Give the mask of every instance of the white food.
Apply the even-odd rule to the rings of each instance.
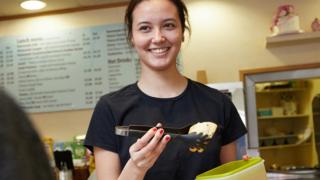
[[[202,133],[203,135],[207,135],[210,140],[213,136],[216,130],[217,126],[215,123],[211,122],[200,122],[202,123],[198,123],[190,127],[189,132],[189,134],[195,132],[198,134],[198,133]]]

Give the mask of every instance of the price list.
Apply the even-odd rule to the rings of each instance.
[[[109,92],[117,90],[137,80],[140,70],[137,56],[133,49],[127,43],[123,24],[114,24],[76,29],[48,34],[32,35],[26,35],[14,37],[0,37],[0,86],[7,90],[28,112],[46,112],[78,109],[93,108],[101,96]]]

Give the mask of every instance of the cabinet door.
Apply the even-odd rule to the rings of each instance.
[[[267,169],[271,167],[271,165],[282,166],[290,166],[294,165],[313,166],[319,164],[317,155],[315,145],[315,134],[313,130],[313,118],[311,105],[312,99],[316,94],[320,94],[320,63],[312,63],[310,64],[301,64],[284,66],[260,68],[240,70],[240,78],[244,83],[244,92],[246,111],[246,116],[248,132],[248,148],[255,153],[255,149],[258,149],[260,155],[264,157]],[[298,111],[298,116],[308,116],[306,117],[287,117],[283,118],[279,116],[275,118],[274,116],[270,117],[257,117],[257,108],[261,108],[268,107],[267,102],[273,102],[277,93],[272,93],[262,100],[258,96],[261,86],[256,86],[267,82],[294,81],[299,83],[300,80],[304,80],[309,83],[310,82],[311,86],[308,86],[306,91],[301,93],[296,92],[299,103],[297,107]],[[289,127],[295,127],[298,137],[303,137],[302,140],[309,139],[301,144],[289,144],[269,146],[260,147],[259,140],[266,138],[263,134],[264,126],[269,127],[279,127],[282,125],[275,124],[282,120],[287,121],[291,121],[293,118],[295,122],[287,125]],[[284,87],[277,91],[294,91]],[[277,121],[272,124],[268,120]],[[266,104],[266,106],[259,106],[262,104]],[[278,140],[279,143],[284,141]],[[307,123],[302,122],[307,120]],[[299,127],[302,132],[299,132]]]
[[[315,138],[316,151],[318,155],[318,160],[320,157],[319,158],[320,152],[320,94],[318,94],[313,98],[312,105],[313,123],[314,126]]]
[[[313,128],[310,127],[310,114],[309,109],[311,104],[309,98],[310,93],[308,89],[308,81],[301,80],[299,81],[287,81],[267,83],[262,83],[256,84],[256,104],[258,125],[259,147],[261,156],[265,159],[266,168],[282,168],[290,166],[295,167],[304,166],[312,166],[312,152],[311,133],[305,136],[302,136],[307,132],[311,132]]]

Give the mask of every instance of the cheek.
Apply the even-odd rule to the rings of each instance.
[[[139,35],[135,35],[131,40],[131,41],[133,45],[133,47],[138,48],[142,48],[148,45],[148,38],[145,36]]]
[[[174,34],[173,34],[167,37],[169,41],[175,44],[181,44],[183,40],[183,38],[182,34],[178,33]]]

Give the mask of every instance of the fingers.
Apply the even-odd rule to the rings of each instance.
[[[148,131],[144,136],[139,139],[131,146],[129,150],[132,161],[138,167],[142,169],[149,169],[155,162],[163,151],[166,146],[166,145],[170,140],[171,139],[170,135],[167,135],[163,136],[164,132],[164,129],[160,128],[158,129],[155,127],[148,130]],[[158,123],[157,126],[161,127],[161,123]]]
[[[163,151],[166,146],[167,143],[171,140],[171,136],[167,134],[167,135],[164,136],[161,141],[155,149],[154,151],[156,155],[157,154],[160,155],[162,151]]]
[[[169,142],[171,138],[170,135],[165,135],[157,145],[152,151],[146,152],[145,158],[144,158],[140,161],[137,163],[138,167],[143,167],[149,164],[153,165],[165,148],[167,143]]]
[[[246,154],[247,155],[243,155],[242,158],[242,159],[246,161],[250,159],[250,157]]]
[[[137,142],[133,144],[130,148],[130,151],[138,151],[147,145],[149,141],[153,138],[157,131],[157,129],[158,128],[154,127],[150,129],[149,129],[147,133],[143,136],[137,140]]]
[[[144,136],[137,140],[137,141],[130,149],[133,151],[138,151],[148,144],[149,141],[154,137],[157,132],[158,129],[162,127],[162,124],[161,123],[157,123],[156,127],[150,129]],[[163,129],[161,133],[161,137],[163,133]],[[159,138],[157,138],[158,140],[159,142]]]
[[[142,149],[141,148],[141,153],[144,153],[145,154],[153,151],[157,146],[163,135],[164,131],[161,127],[160,129],[158,129],[156,133],[150,142]]]

